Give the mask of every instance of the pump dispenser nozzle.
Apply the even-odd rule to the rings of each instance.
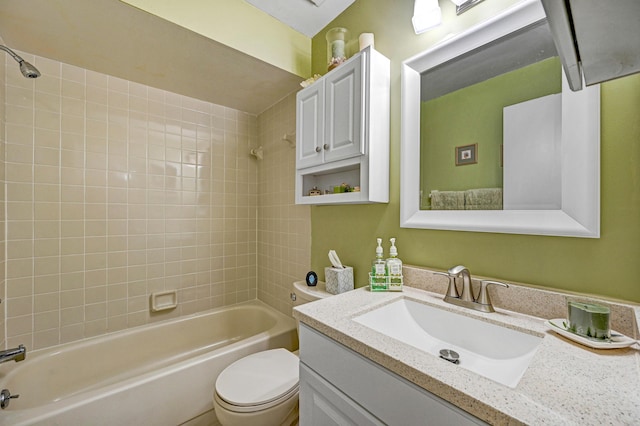
[[[397,257],[398,251],[397,253],[397,249],[395,245],[396,238],[390,238],[391,245],[390,250],[389,252],[391,257]]]
[[[376,248],[376,257],[378,257],[382,258],[383,256],[383,249],[381,245],[382,243],[382,238],[377,238],[377,244],[378,244]]]

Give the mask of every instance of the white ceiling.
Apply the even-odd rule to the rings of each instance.
[[[245,0],[249,3],[255,6],[299,32],[309,37],[314,36],[348,7],[356,0]]]

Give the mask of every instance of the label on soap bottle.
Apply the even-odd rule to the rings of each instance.
[[[402,264],[398,262],[390,262],[388,266],[389,268],[389,275],[396,276],[401,276],[402,274]]]

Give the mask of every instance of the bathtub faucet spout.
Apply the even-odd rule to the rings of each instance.
[[[21,344],[16,348],[0,351],[0,363],[2,363],[13,360],[17,362],[22,361],[26,358],[26,348]]]

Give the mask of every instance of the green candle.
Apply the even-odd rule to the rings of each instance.
[[[570,301],[568,304],[568,316],[569,330],[579,335],[599,339],[610,339],[610,308],[608,307],[596,304]]]
[[[344,58],[345,56],[345,41],[343,40],[335,40],[331,43],[332,57],[335,58]]]

